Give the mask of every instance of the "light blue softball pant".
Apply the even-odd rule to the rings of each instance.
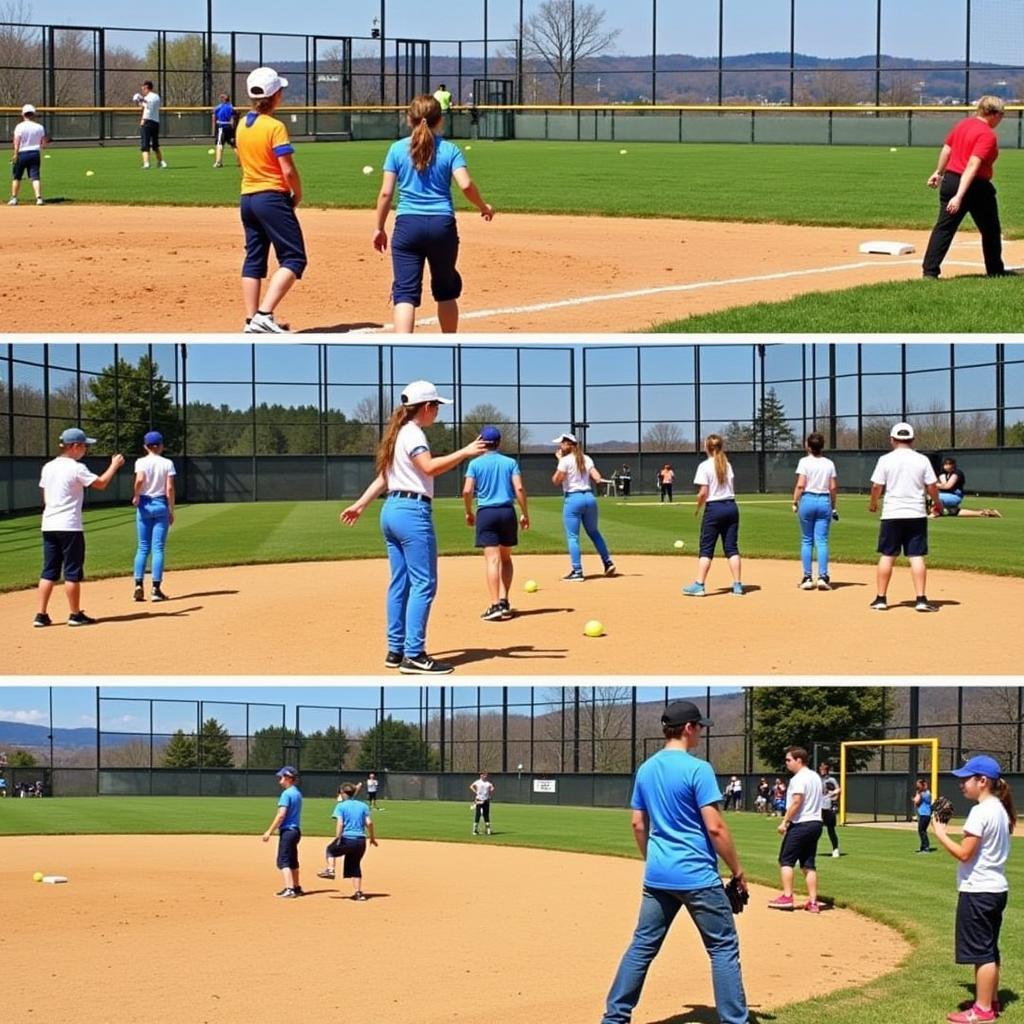
[[[801,528],[801,554],[803,573],[809,576],[812,572],[812,549],[817,548],[818,572],[819,576],[829,575],[829,533],[831,522],[831,500],[829,494],[803,492],[798,508],[798,516]]]
[[[403,654],[408,658],[415,658],[425,653],[426,631],[431,605],[437,591],[437,547],[431,513],[431,506],[428,502],[398,497],[388,497],[384,502],[380,517],[381,529],[385,540],[392,578],[387,593],[387,634],[389,651]]]
[[[566,534],[569,555],[572,569],[582,571],[581,554],[579,538],[581,526],[587,534],[605,565],[612,561],[605,541],[598,528],[598,506],[596,498],[591,491],[574,491],[565,495],[563,510],[563,522]]]
[[[147,562],[152,553],[152,568],[151,572],[153,585],[161,583],[163,575],[166,539],[169,527],[170,512],[166,497],[150,497],[142,495],[139,500],[136,518],[138,543],[134,563],[134,579],[143,580]]]

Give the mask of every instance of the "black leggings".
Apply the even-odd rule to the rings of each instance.
[[[664,503],[666,496],[669,502],[672,502],[673,498],[673,485],[664,483],[660,485],[660,500]]]
[[[822,809],[822,820],[825,827],[833,850],[839,849],[839,839],[836,830],[836,812],[832,809]]]
[[[928,830],[931,820],[931,815],[918,815],[918,833],[920,844],[920,850],[930,850],[930,844],[928,834]]]

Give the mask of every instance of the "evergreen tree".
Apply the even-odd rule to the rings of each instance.
[[[302,769],[341,770],[350,745],[348,737],[345,732],[331,725],[324,731],[317,731],[306,737],[301,757]]]
[[[259,730],[251,736],[247,763],[247,767],[276,770],[286,763],[286,755],[285,746],[294,744],[301,739],[301,735],[285,727],[273,726]]]
[[[196,739],[194,734],[185,734],[183,730],[179,729],[173,735],[164,753],[162,764],[168,768],[191,769],[197,767],[198,763],[196,748]]]
[[[38,759],[31,753],[22,749],[17,749],[8,757],[8,766],[11,768],[28,768],[38,766]]]
[[[230,736],[228,730],[213,717],[203,723],[200,734],[200,765],[205,768],[229,768],[234,767],[233,753],[230,744]]]
[[[364,734],[356,764],[358,769],[375,770],[416,771],[437,770],[439,762],[437,755],[421,738],[417,726],[388,717]]]
[[[751,439],[753,449],[758,450],[762,443],[762,430],[764,451],[776,451],[797,446],[797,439],[786,418],[784,404],[779,398],[774,388],[769,388],[752,426]]]

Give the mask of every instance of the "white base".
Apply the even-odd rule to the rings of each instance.
[[[42,882],[49,884],[56,884],[67,883],[69,879],[65,876],[59,875],[49,875],[43,877]]]
[[[897,256],[912,254],[915,250],[913,245],[895,241],[873,240],[860,244],[859,253],[880,254]]]

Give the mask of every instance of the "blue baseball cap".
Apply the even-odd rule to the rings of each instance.
[[[485,425],[480,432],[480,438],[487,443],[495,444],[500,443],[502,436],[500,430],[496,427],[492,425]]]
[[[289,777],[294,779],[298,777],[298,773],[297,769],[291,766],[284,766],[276,773],[276,777]]]
[[[161,445],[164,443],[163,435],[157,431],[149,431],[144,436],[143,441],[144,445],[150,446]]]
[[[59,440],[61,445],[81,444],[92,445],[97,443],[96,438],[89,438],[83,430],[79,428],[68,428],[61,433]]]
[[[969,759],[961,768],[952,770],[952,775],[962,778],[967,778],[977,775],[981,775],[991,779],[997,779],[1001,777],[1001,768],[995,759],[986,755],[978,755]]]

